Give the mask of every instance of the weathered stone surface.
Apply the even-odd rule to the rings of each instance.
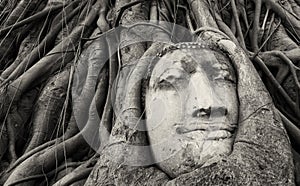
[[[230,58],[236,70],[238,82],[237,87],[237,91],[239,99],[239,120],[238,127],[234,142],[232,153],[227,157],[222,158],[221,160],[206,167],[196,168],[190,172],[181,175],[171,180],[168,176],[154,165],[150,166],[131,166],[127,164],[129,159],[141,156],[147,158],[150,153],[140,151],[133,153],[128,145],[148,145],[143,139],[143,134],[135,132],[130,128],[117,124],[120,132],[112,135],[119,135],[118,140],[108,146],[103,152],[94,170],[87,181],[86,185],[295,185],[294,180],[294,168],[290,142],[281,120],[273,104],[270,96],[254,68],[251,62],[241,50],[231,41],[213,32],[208,31],[201,35],[203,40],[208,40],[213,43],[226,53]]]

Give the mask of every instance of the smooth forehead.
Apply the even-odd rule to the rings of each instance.
[[[158,76],[163,73],[168,69],[172,68],[180,68],[188,73],[192,73],[194,71],[199,68],[206,70],[212,70],[214,65],[215,66],[225,66],[231,70],[229,71],[233,70],[233,68],[231,64],[229,59],[220,52],[211,50],[212,49],[178,49],[169,52],[159,59],[152,72],[152,75]]]

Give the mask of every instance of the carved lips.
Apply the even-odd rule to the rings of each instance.
[[[205,140],[218,140],[227,138],[231,138],[237,126],[236,124],[232,124],[232,125],[224,123],[220,123],[206,122],[207,123],[200,122],[202,123],[196,122],[191,122],[193,123],[183,124],[174,124],[175,130],[177,134],[183,135],[189,133],[195,132],[199,132],[203,134],[205,137],[204,141]]]

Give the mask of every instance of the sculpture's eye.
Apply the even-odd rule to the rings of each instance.
[[[215,81],[223,81],[228,82],[234,84],[236,84],[235,78],[231,75],[229,71],[225,70],[221,70],[220,73],[217,74],[217,76],[213,78]]]
[[[153,87],[163,90],[176,90],[181,89],[188,85],[189,77],[190,77],[188,73],[182,69],[180,68],[171,68],[166,70],[156,79],[156,81]]]
[[[182,76],[184,75],[178,77],[173,75],[170,75],[164,78],[160,78],[156,84],[156,88],[164,90],[178,90],[183,88],[188,85],[188,80],[186,76]]]
[[[169,80],[165,79],[160,79],[162,80],[159,80],[156,86],[158,89],[174,89],[175,87],[174,86]]]
[[[226,77],[220,76],[218,76],[214,78],[214,80],[219,81],[223,81],[235,84],[236,83],[234,79],[229,77],[230,76],[224,76]]]
[[[215,63],[211,66],[213,66],[213,73],[211,73],[212,77],[213,77],[212,79],[217,82],[222,82],[227,83],[236,84],[236,80],[233,67],[228,64],[222,63]]]

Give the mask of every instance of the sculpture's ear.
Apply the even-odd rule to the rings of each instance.
[[[207,32],[201,35],[203,38],[212,42],[229,56],[237,72],[237,90],[239,98],[239,120],[237,132],[232,152],[228,159],[228,160],[233,162],[243,169],[248,166],[251,170],[251,174],[259,174],[267,176],[272,175],[279,175],[286,176],[281,179],[293,179],[293,164],[290,141],[270,96],[252,63],[243,50],[231,41],[213,32]]]

